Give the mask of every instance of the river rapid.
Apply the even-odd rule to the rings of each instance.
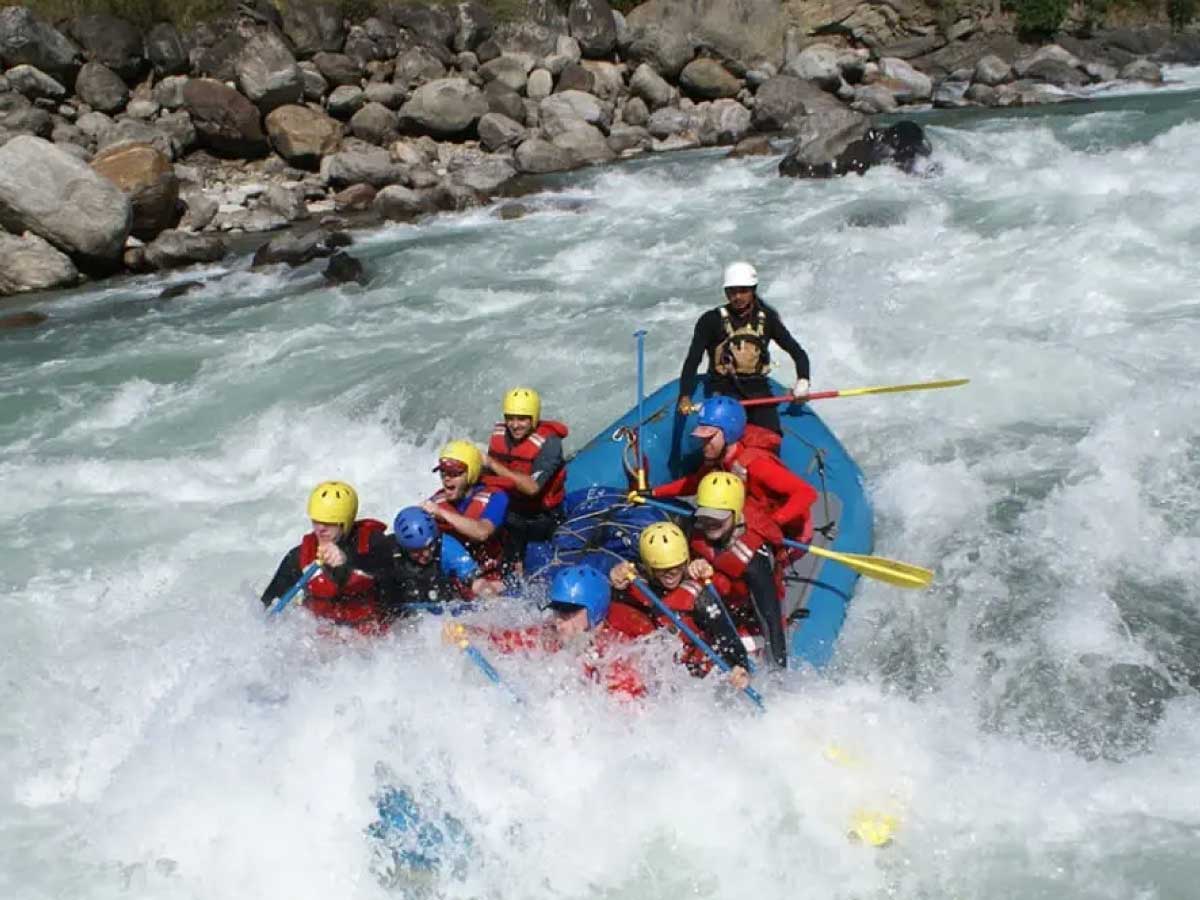
[[[462,898],[1163,898],[1194,897],[1200,877],[1200,527],[1200,261],[1200,93],[1181,91],[1015,114],[931,114],[927,121],[942,175],[918,180],[888,170],[821,184],[777,179],[774,158],[727,161],[717,152],[665,156],[577,174],[525,202],[533,214],[511,222],[483,210],[370,233],[356,249],[375,278],[369,288],[326,289],[312,272],[205,270],[206,288],[167,302],[152,299],[176,277],[105,284],[50,299],[47,326],[0,336],[0,518],[3,522],[0,786],[0,895],[10,898],[371,898],[397,895],[380,884],[366,829],[381,782],[393,777],[462,818],[472,836],[471,867],[424,885],[435,896]],[[304,497],[317,480],[342,477],[359,487],[363,514],[384,518],[432,491],[435,448],[452,436],[485,438],[506,387],[525,382],[542,390],[548,414],[567,420],[575,448],[635,402],[634,328],[647,328],[647,383],[676,377],[695,316],[718,301],[721,266],[743,256],[759,265],[764,291],[812,356],[814,390],[970,376],[958,390],[826,401],[818,409],[862,467],[876,511],[876,553],[936,568],[936,586],[921,594],[861,581],[831,671],[761,684],[769,714],[669,668],[655,697],[631,706],[585,684],[570,659],[498,659],[530,701],[518,709],[439,639],[436,618],[373,645],[331,643],[298,614],[266,627],[255,596],[305,528]],[[879,851],[845,839],[857,809],[888,812],[901,820],[894,845]]]

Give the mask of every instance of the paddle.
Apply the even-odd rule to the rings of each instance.
[[[635,332],[637,355],[637,384],[638,418],[636,440],[637,444],[638,464],[637,468],[638,488],[644,491],[648,486],[642,440],[642,427],[644,420],[644,346],[645,330],[639,330]]]
[[[454,638],[457,645],[486,677],[496,685],[505,689],[516,703],[522,703],[522,699],[502,677],[481,651],[473,645],[466,637],[466,627],[457,624],[454,628]]]
[[[969,383],[969,379],[962,378],[949,380],[886,386],[880,386],[816,392],[797,398],[789,394],[749,399],[740,401],[742,405],[748,407],[787,403],[803,403],[815,400],[878,394],[938,389],[960,386]]]
[[[295,597],[302,591],[305,586],[320,570],[321,566],[319,562],[315,561],[305,568],[297,582],[286,592],[274,601],[268,609],[266,614],[269,618],[278,615],[284,611]]]
[[[718,669],[724,673],[729,673],[731,668],[712,648],[689,627],[683,621],[676,612],[670,609],[644,580],[636,579],[634,583],[643,594],[650,599],[657,609],[671,621],[673,625],[691,641],[693,645],[708,657]],[[765,712],[765,706],[761,696],[752,686],[748,686],[742,690],[758,707],[761,711]]]
[[[934,573],[928,569],[883,557],[833,551],[784,538],[785,545],[808,551],[814,555],[840,563],[863,575],[898,587],[912,589],[924,589],[932,583]],[[665,511],[687,516],[694,515],[695,510],[689,506],[661,501],[653,498],[637,496],[636,502],[642,502]]]

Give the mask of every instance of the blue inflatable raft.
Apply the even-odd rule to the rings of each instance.
[[[784,437],[780,453],[785,465],[811,483],[820,496],[812,511],[817,528],[812,543],[835,551],[870,554],[873,543],[873,514],[862,483],[862,473],[830,430],[809,406],[792,404],[779,408]],[[829,662],[859,575],[846,567],[807,554],[786,572],[787,595],[784,610],[788,628],[791,667],[823,667]],[[695,414],[685,417],[677,415],[678,381],[664,385],[646,399],[641,437],[650,485],[662,484],[695,470],[700,464],[700,446],[689,434],[696,425]],[[626,491],[626,462],[631,434],[636,430],[638,411],[636,406],[596,436],[568,462],[568,496],[599,486]],[[692,399],[697,405],[710,395],[702,379]],[[784,387],[773,384],[775,393],[784,393]]]

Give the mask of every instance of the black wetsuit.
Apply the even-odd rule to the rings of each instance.
[[[713,392],[741,399],[770,396],[771,390],[767,375],[720,375],[715,370],[714,355],[717,348],[727,337],[722,323],[721,308],[717,307],[706,312],[697,320],[691,343],[680,374],[680,397],[690,397],[696,383],[696,374],[702,357],[707,353],[709,358],[708,383]],[[734,329],[751,324],[760,307],[766,315],[764,336],[768,343],[772,341],[790,356],[795,366],[797,380],[810,378],[810,364],[808,354],[783,324],[777,311],[758,297],[745,316],[738,317],[731,306],[727,306],[731,323]],[[748,421],[781,434],[781,426],[777,407],[772,405],[746,407]]]
[[[453,577],[443,574],[440,559],[441,546],[439,540],[438,547],[429,563],[424,565],[417,564],[399,547],[394,548],[390,589],[386,601],[387,610],[393,615],[403,615],[407,605],[417,603],[444,602],[462,598],[459,582]]]

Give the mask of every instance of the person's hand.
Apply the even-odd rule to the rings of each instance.
[[[711,578],[714,573],[712,565],[705,559],[699,558],[690,561],[687,567],[687,572],[690,577],[699,581],[705,581]]]
[[[477,598],[493,598],[498,596],[503,586],[502,582],[490,579],[480,577],[473,580],[471,584],[471,588],[473,595]]]
[[[439,505],[430,500],[425,500],[420,505],[423,510],[424,511],[435,519],[438,520],[442,519],[443,510]]]
[[[796,382],[792,389],[791,393],[793,398],[798,400],[808,395],[810,388],[810,381],[806,378],[799,378]]]
[[[628,503],[636,505],[644,503],[646,497],[652,496],[651,490],[637,488],[630,491],[626,499]]]
[[[734,666],[730,671],[728,675],[728,679],[731,685],[738,690],[743,690],[749,687],[751,679],[748,671],[743,666]]]
[[[633,563],[627,562],[617,563],[611,570],[609,574],[610,583],[616,590],[624,590],[628,588],[637,577],[637,570]]]
[[[347,559],[346,554],[335,543],[320,544],[317,550],[317,558],[325,565],[335,568],[339,567],[345,564]]]
[[[688,397],[680,396],[677,406],[678,413],[685,416],[690,414],[696,408]]]
[[[442,629],[442,642],[447,645],[456,645],[467,639],[467,632],[466,627],[461,624],[453,622],[447,622]]]
[[[484,462],[485,468],[497,475],[504,476],[508,470],[503,464],[493,458],[490,454],[485,455]]]

